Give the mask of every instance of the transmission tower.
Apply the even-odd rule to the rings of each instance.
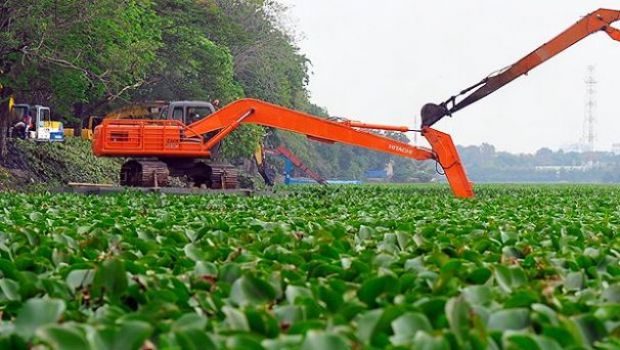
[[[596,136],[595,132],[596,112],[596,108],[597,104],[596,99],[597,91],[596,89],[597,81],[595,77],[595,66],[591,65],[588,68],[588,74],[585,81],[586,87],[586,91],[585,112],[582,137],[583,151],[588,152],[593,152],[595,147],[595,142]]]

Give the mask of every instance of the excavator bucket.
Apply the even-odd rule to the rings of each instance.
[[[453,141],[449,135],[430,128],[424,128],[422,132],[432,147],[436,159],[442,167],[449,183],[456,197],[461,198],[470,198],[474,197],[473,185],[469,181]]]

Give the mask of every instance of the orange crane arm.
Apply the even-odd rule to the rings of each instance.
[[[334,122],[276,105],[253,99],[243,99],[232,103],[219,111],[188,126],[186,132],[188,136],[199,136],[218,130],[223,130],[207,142],[214,145],[219,142],[242,123],[255,124],[303,134],[314,140],[329,143],[338,142],[367,148],[378,151],[420,160],[434,159],[433,152],[429,149],[412,146],[408,144],[396,141],[389,138],[355,129],[342,122]],[[210,144],[205,147],[211,149]]]
[[[607,33],[613,40],[620,41],[620,30],[610,26],[613,23],[620,20],[620,11],[607,9],[599,9],[585,17],[550,41],[540,47],[514,64],[500,71],[485,78],[478,83],[462,91],[458,94],[439,104],[430,103],[424,106],[421,113],[423,127],[430,127],[444,117],[452,114],[472,104],[496,91],[521,76],[557,55],[590,35],[600,31]],[[457,102],[457,98],[465,96],[462,100]]]
[[[403,157],[419,160],[436,160],[444,170],[448,181],[455,195],[460,198],[469,198],[474,196],[472,185],[469,181],[456,149],[449,135],[427,127],[421,131],[432,147],[432,149],[417,147],[385,137],[353,128],[348,122],[334,122],[265,102],[251,99],[245,99],[234,102],[212,115],[188,126],[187,133],[196,136],[205,134],[216,130],[222,130],[205,144],[205,148],[209,149],[219,142],[242,123],[256,124],[302,134],[314,140],[330,143],[338,142]],[[395,130],[390,126],[373,125],[376,129]]]

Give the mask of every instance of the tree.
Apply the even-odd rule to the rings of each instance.
[[[7,156],[8,152],[7,143],[7,133],[9,125],[9,121],[11,120],[10,111],[10,106],[12,102],[12,90],[9,88],[4,88],[0,83],[0,160],[5,160]]]
[[[7,155],[7,135],[10,119],[9,101],[13,92],[12,82],[9,75],[14,65],[18,63],[22,50],[28,47],[33,41],[31,31],[36,30],[37,27],[30,16],[32,15],[36,16],[41,14],[41,7],[37,5],[36,0],[12,1],[8,0],[0,4],[0,118],[0,160],[5,160]]]
[[[12,68],[3,78],[3,83],[14,88],[17,97],[27,99],[31,102],[47,102],[66,117],[75,105],[79,112],[78,119],[86,117],[102,106],[126,96],[129,91],[147,83],[147,69],[155,57],[154,52],[160,45],[159,21],[149,0],[117,1],[113,0],[81,1],[70,0],[22,1],[9,0],[4,3],[13,18],[5,36],[9,37],[10,47],[0,47],[0,62]]]
[[[275,0],[214,0],[210,7],[209,37],[216,42],[229,46],[234,58],[235,76],[242,86],[247,96],[306,111],[310,108],[307,89],[309,60],[299,52],[299,48],[294,43],[294,39],[278,21],[287,9]]]
[[[234,79],[233,57],[229,49],[225,46],[211,40],[208,35],[208,25],[209,7],[201,1],[191,0],[156,0],[156,10],[161,20],[161,36],[163,44],[161,48],[157,50],[155,64],[151,65],[149,74],[155,82],[141,89],[136,96],[168,100],[193,99],[208,100],[219,99],[225,102],[230,102],[243,96],[243,89]]]
[[[142,88],[134,97],[146,99],[181,100],[187,99],[211,101],[218,98],[225,104],[245,96],[242,86],[235,80],[233,55],[224,42],[216,43],[209,36],[211,25],[210,20],[214,11],[219,11],[217,5],[195,0],[156,0],[156,10],[162,20],[162,37],[163,45],[157,52],[157,58],[151,67],[149,74],[155,82]],[[220,155],[228,159],[246,157],[252,154],[263,135],[263,128],[243,126],[225,139]]]

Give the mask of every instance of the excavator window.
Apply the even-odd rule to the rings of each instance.
[[[50,122],[51,120],[50,110],[46,109],[41,109],[41,122],[45,123],[46,122]]]
[[[208,107],[188,107],[187,112],[187,119],[184,123],[188,125],[193,123],[199,120],[208,115],[212,114],[212,110]]]
[[[183,107],[175,107],[173,111],[172,118],[172,119],[177,120],[183,122]]]
[[[22,106],[17,106],[13,109],[15,116],[15,120],[20,121],[22,121],[28,110],[26,107]]]

